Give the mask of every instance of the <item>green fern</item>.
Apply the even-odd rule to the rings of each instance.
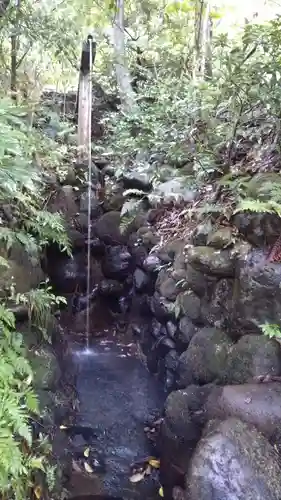
[[[268,201],[264,202],[259,200],[255,200],[248,198],[245,199],[240,201],[237,207],[234,211],[234,215],[235,213],[243,211],[247,211],[259,213],[275,213],[280,216],[281,216],[281,204],[278,203],[273,200]]]

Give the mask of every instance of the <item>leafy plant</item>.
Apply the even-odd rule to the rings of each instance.
[[[33,289],[23,294],[17,294],[11,298],[15,300],[16,304],[23,304],[27,306],[30,325],[35,326],[40,329],[46,341],[50,341],[47,333],[49,328],[53,310],[61,304],[66,304],[66,300],[64,297],[55,295],[52,291],[51,285],[50,287],[47,282],[40,287],[42,288]]]
[[[38,402],[32,387],[32,371],[28,361],[24,355],[22,335],[15,331],[15,316],[0,303],[0,328],[1,332],[0,345],[0,398],[1,402],[0,409],[0,451],[1,455],[0,468],[0,490],[3,498],[18,500],[28,500],[30,493],[30,489],[33,485],[32,476],[33,472],[39,469],[44,471],[44,456],[34,454],[32,430],[29,425],[29,415],[38,413]]]
[[[281,338],[281,329],[279,325],[275,324],[272,324],[267,323],[260,325],[262,332],[262,333],[270,338]]]

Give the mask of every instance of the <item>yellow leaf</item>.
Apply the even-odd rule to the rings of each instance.
[[[87,447],[84,451],[84,455],[87,459],[89,457],[90,449],[88,448]]]
[[[159,492],[158,492],[160,497],[164,497],[164,493],[162,485],[159,490]]]
[[[41,485],[40,487],[39,485],[34,488],[34,493],[35,497],[39,500],[42,496],[42,490]]]
[[[58,428],[60,428],[60,430],[64,430],[68,428],[64,425],[62,425]]]
[[[93,470],[90,465],[86,462],[84,462],[84,467],[87,473],[88,472],[89,474],[93,473]]]
[[[153,468],[159,469],[160,467],[160,461],[158,459],[152,458],[151,458],[148,463],[149,463],[149,465]]]
[[[145,471],[141,472],[138,472],[134,474],[130,477],[130,482],[133,483],[137,483],[143,480],[145,475]]]

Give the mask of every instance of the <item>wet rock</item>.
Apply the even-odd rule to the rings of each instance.
[[[187,249],[187,259],[190,265],[199,271],[208,275],[212,275],[226,277],[230,277],[234,276],[234,262],[229,251],[225,250],[220,251],[206,246],[200,246],[196,247],[191,247]]]
[[[178,295],[177,302],[181,310],[181,314],[184,316],[188,316],[190,319],[196,323],[200,323],[201,313],[201,303],[199,298],[193,291],[189,290]]]
[[[145,291],[150,283],[150,279],[148,275],[142,270],[139,268],[138,268],[134,271],[133,278],[133,282],[135,290],[140,293]]]
[[[261,434],[240,421],[235,419],[229,419],[214,427],[200,442],[192,458],[190,470],[187,480],[188,491],[185,498],[191,500],[234,500],[265,500],[279,500],[281,493],[281,469],[278,462],[278,456],[275,450]]]
[[[271,340],[262,335],[246,335],[239,339],[237,343],[231,347],[228,360],[226,378],[229,383],[244,383],[256,376],[269,374],[272,375],[281,375],[281,350],[279,344],[275,340]]]
[[[265,323],[274,324],[281,324],[281,264],[275,263],[271,263],[266,260],[266,255],[263,251],[255,250],[247,255],[245,259],[240,259],[238,263],[238,269],[239,281],[236,292],[235,299],[235,317],[245,330],[256,331],[260,331],[259,326]]]
[[[178,381],[179,387],[186,387],[193,383],[205,384],[210,383],[216,380],[223,382],[225,379],[225,374],[227,367],[227,362],[228,354],[231,348],[232,343],[225,333],[215,328],[203,328],[196,333],[192,338],[186,351],[181,355],[179,360],[178,375],[179,379]]]
[[[207,243],[208,237],[211,232],[213,227],[211,221],[209,220],[206,222],[198,225],[193,232],[191,237],[191,241],[194,246],[205,246]]]
[[[159,269],[160,264],[161,266],[161,261],[157,255],[155,255],[151,254],[153,255],[148,255],[145,259],[143,263],[143,267],[145,271],[150,272],[157,272]]]
[[[110,245],[119,245],[125,243],[125,237],[121,234],[120,227],[120,212],[111,211],[106,213],[100,217],[94,226],[94,230],[96,234],[105,244]]]
[[[195,334],[197,331],[197,329],[191,320],[188,316],[185,316],[180,319],[177,335],[177,345],[179,349],[179,350],[184,351],[183,350],[187,349],[188,346],[192,338]]]
[[[103,213],[100,203],[100,201],[98,200],[94,191],[91,191],[90,199],[91,207],[91,220],[96,219],[102,215]],[[88,201],[89,197],[88,195],[88,191],[85,192],[80,195],[80,212],[83,213],[87,213],[88,215]]]
[[[219,229],[218,229],[210,234],[208,236],[207,241],[207,245],[217,249],[223,249],[233,245],[234,240],[231,227],[223,227]]]
[[[33,371],[34,376],[33,381],[34,387],[46,390],[47,389],[51,390],[55,387],[58,382],[60,375],[60,369],[56,357],[52,351],[46,347],[41,347],[34,350],[27,351],[27,356],[31,364]]]
[[[237,385],[227,386],[223,387],[219,396],[214,398],[210,398],[207,404],[206,410],[208,413],[208,419],[218,418],[224,420],[229,417],[235,417],[249,424],[253,425],[269,439],[275,442],[279,442],[281,435],[281,407],[280,403],[281,397],[281,384],[277,382],[268,383]]]
[[[106,281],[105,279],[100,282],[99,287],[99,294],[105,297],[119,297],[124,291],[124,285],[118,281],[116,280],[107,279]]]
[[[110,279],[125,280],[128,276],[131,270],[131,255],[128,251],[127,247],[118,245],[120,246],[107,247],[105,255],[102,261],[102,270],[105,277]]]

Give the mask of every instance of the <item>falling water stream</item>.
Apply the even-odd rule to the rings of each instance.
[[[92,183],[92,160],[91,147],[92,115],[92,65],[93,61],[92,56],[92,44],[93,42],[91,38],[89,38],[89,70],[90,76],[89,80],[88,115],[88,172],[88,217],[87,224],[88,228],[87,243],[87,299],[86,322],[86,330],[85,334],[86,340],[86,352],[89,352],[90,321],[90,304],[91,270],[90,266],[91,254],[91,242],[90,244],[91,236],[91,205]]]

